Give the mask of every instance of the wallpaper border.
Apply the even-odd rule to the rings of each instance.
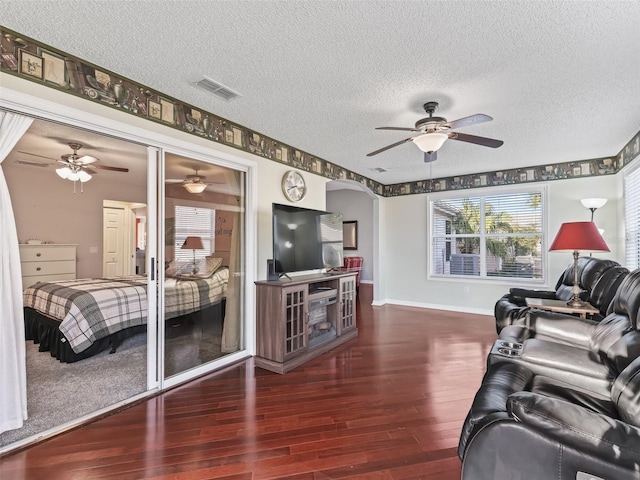
[[[479,188],[489,186],[558,180],[615,174],[640,154],[640,130],[616,156],[527,167],[385,185],[244,126],[164,94],[132,80],[4,27],[0,25],[0,71],[97,103],[219,143],[233,147],[272,161],[287,165],[334,180],[351,180],[361,184],[380,196],[387,197],[452,190]]]

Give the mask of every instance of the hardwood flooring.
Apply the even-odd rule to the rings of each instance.
[[[370,307],[371,285],[361,285],[358,318],[359,337],[282,376],[254,367],[252,359],[198,379],[128,409],[0,459],[0,477],[4,480],[55,479],[162,479],[183,480],[206,479],[246,480],[403,479],[460,479],[460,464],[456,452],[460,430],[485,369],[485,359],[496,336],[492,317],[396,306]]]

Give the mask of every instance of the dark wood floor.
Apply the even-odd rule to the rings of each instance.
[[[486,356],[496,336],[492,317],[396,306],[370,307],[371,285],[361,285],[358,321],[360,337],[282,376],[255,368],[250,360],[219,373],[208,375],[129,409],[0,459],[0,476],[3,480],[68,479],[251,479],[460,479],[460,462],[455,453],[461,426],[484,372]]]

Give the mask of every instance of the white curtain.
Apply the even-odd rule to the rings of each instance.
[[[16,226],[8,188],[1,164],[32,123],[33,119],[12,113],[0,111],[0,433],[22,427],[23,421],[27,419],[26,370],[24,325],[21,274],[21,270]]]
[[[242,294],[242,282],[244,265],[241,259],[244,230],[241,220],[243,216],[237,211],[233,217],[229,265],[229,277],[226,294],[226,302],[224,324],[222,336],[221,349],[222,353],[232,353],[238,351],[240,347],[242,332],[242,312],[241,308]],[[225,174],[226,182],[233,190],[243,192],[241,182],[244,177],[239,172],[226,168]],[[244,197],[239,204],[244,205]]]

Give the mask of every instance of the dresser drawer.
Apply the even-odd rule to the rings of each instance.
[[[49,282],[65,280],[71,280],[75,279],[75,273],[67,273],[63,274],[51,275],[22,276],[22,282],[23,290],[33,285],[38,282]]]
[[[75,263],[76,257],[76,245],[60,245],[44,244],[42,245],[20,245],[20,257],[22,262],[43,261],[73,260]]]
[[[47,275],[63,274],[68,273],[75,275],[76,269],[76,260],[65,260],[63,261],[43,261],[23,262],[21,263],[22,271],[22,276]]]

